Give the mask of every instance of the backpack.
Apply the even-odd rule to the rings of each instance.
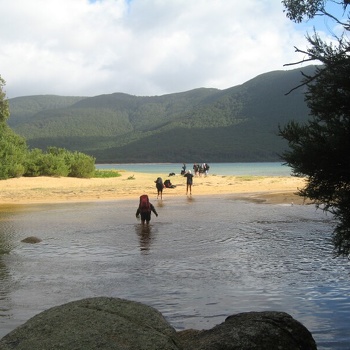
[[[140,212],[143,213],[151,211],[151,208],[149,200],[148,195],[141,195],[140,198],[140,205],[139,203]]]
[[[171,183],[169,179],[168,179],[164,181],[164,185],[167,189],[168,188],[171,186]]]
[[[163,181],[161,177],[158,177],[156,181],[155,181],[157,189],[160,190],[163,188],[164,188]]]

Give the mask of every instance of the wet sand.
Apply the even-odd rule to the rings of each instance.
[[[168,177],[167,174],[152,174],[121,171],[121,176],[116,178],[98,179],[99,178],[83,179],[62,177],[58,178],[52,177],[38,177],[30,178],[24,177],[5,180],[0,180],[0,204],[58,203],[65,202],[99,201],[129,199],[137,198],[142,194],[147,194],[152,198],[157,198],[157,193],[154,180],[159,176],[164,179],[170,179],[175,188],[165,188],[163,192],[163,199],[178,196],[186,196],[186,178],[180,175]],[[303,198],[294,194],[297,190],[304,187],[304,179],[293,177],[235,176],[208,175],[207,177],[194,177],[194,183],[192,189],[192,196],[210,196],[233,195],[241,198],[268,203],[286,203],[303,204]]]

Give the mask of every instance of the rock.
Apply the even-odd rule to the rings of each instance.
[[[8,350],[12,349],[21,350],[57,350],[61,349],[68,350],[140,350],[223,350],[313,350],[318,349],[309,331],[300,323],[284,312],[256,312],[244,313],[230,316],[221,324],[209,330],[188,330],[177,332],[169,325],[161,314],[153,308],[137,302],[114,298],[100,297],[79,300],[49,309],[35,316],[0,340],[0,350]]]
[[[251,312],[234,315],[227,317],[223,323],[209,330],[198,331],[194,330],[187,330],[179,332],[178,336],[183,346],[186,350],[251,350],[316,350],[317,346],[310,332],[300,323],[284,312],[279,312],[270,311],[266,312]]]
[[[49,309],[33,317],[24,324],[0,339],[0,350],[14,349],[23,350],[50,350],[54,349],[75,350],[100,350],[109,349],[127,350],[142,349],[149,350],[153,349],[174,350],[182,349],[176,343],[176,330],[169,325],[158,311],[148,306],[135,302],[122,299],[101,297],[79,300]]]
[[[38,243],[42,241],[41,239],[33,236],[31,236],[26,238],[22,240],[21,241],[21,242],[33,244]]]

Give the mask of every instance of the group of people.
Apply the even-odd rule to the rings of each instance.
[[[194,163],[193,166],[193,172],[195,176],[203,176],[201,175],[207,176],[210,168],[209,164],[205,163],[200,164],[198,163]],[[181,175],[185,175],[187,167],[185,163],[184,162],[181,171]]]
[[[202,176],[204,173],[204,176],[207,176],[210,168],[209,164],[205,163],[200,164],[194,163],[193,168],[194,174],[197,176]]]
[[[194,163],[193,168],[194,175],[190,170],[186,170],[187,168],[184,162],[181,170],[181,174],[186,178],[186,195],[192,195],[192,191],[193,179],[194,176],[201,176],[203,174],[207,175],[209,170],[209,165],[206,163],[201,164]],[[149,224],[151,217],[151,211],[157,216],[159,215],[154,207],[149,201],[148,195],[140,195],[140,202],[136,214],[137,219],[141,214],[141,223],[144,224],[146,223]],[[163,188],[173,188],[177,186],[172,185],[168,178],[163,184],[162,178],[158,177],[155,181],[157,192],[157,200],[159,197],[162,199]]]

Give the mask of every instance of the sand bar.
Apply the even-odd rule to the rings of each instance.
[[[155,182],[157,176],[170,180],[176,188],[164,189],[163,199],[173,197],[186,195],[186,178],[180,175],[170,176],[166,174],[155,174],[121,171],[121,177],[102,179],[98,178],[84,179],[61,177],[35,177],[31,178],[25,177],[4,180],[0,180],[0,204],[60,203],[65,202],[98,201],[129,199],[138,198],[141,194],[146,193],[153,199],[157,197]],[[238,176],[209,175],[205,177],[195,177],[191,196],[217,196],[232,195],[242,198],[270,203],[286,203],[303,204],[303,198],[295,195],[296,190],[304,187],[304,179],[293,177]]]

